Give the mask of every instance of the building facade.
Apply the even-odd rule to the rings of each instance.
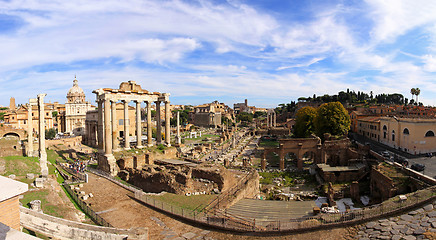
[[[73,87],[68,90],[67,96],[67,100],[65,104],[65,111],[62,117],[64,121],[60,121],[63,123],[60,131],[67,133],[79,136],[85,135],[85,126],[86,112],[92,110],[93,108],[90,103],[86,101],[85,96],[83,89],[78,86],[78,82],[76,77],[73,82]]]

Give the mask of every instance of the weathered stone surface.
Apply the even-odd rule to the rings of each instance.
[[[181,236],[184,237],[186,239],[191,239],[195,237],[197,235],[195,233],[189,232],[187,233],[185,233]]]
[[[406,215],[401,215],[401,217],[400,218],[405,221],[412,221],[413,219],[414,218],[410,215],[408,215],[404,214]]]
[[[419,213],[416,211],[411,211],[407,214],[410,215],[415,215]]]
[[[366,228],[374,228],[377,224],[374,222],[370,222],[366,224]]]
[[[389,232],[393,235],[399,235],[400,233],[400,231],[395,229],[393,230],[392,230]]]
[[[402,235],[394,235],[394,237],[393,235],[391,239],[394,240],[398,240],[402,239]]]
[[[413,234],[416,235],[420,235],[426,232],[425,229],[421,228],[419,228],[415,230]]]
[[[428,214],[428,217],[432,218],[436,218],[436,211],[431,211],[433,212],[428,212],[427,216]]]
[[[416,237],[414,236],[409,235],[407,236],[403,236],[403,239],[406,240],[416,240]]]
[[[430,211],[434,209],[433,205],[431,204],[429,204],[425,206],[422,208],[426,211]]]
[[[421,225],[422,227],[426,227],[425,228],[430,226],[430,223],[426,222],[422,222]]]
[[[385,222],[383,222],[379,225],[383,226],[388,227],[386,226],[390,226],[393,224],[391,222],[387,221]]]

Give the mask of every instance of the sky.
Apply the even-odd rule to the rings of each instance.
[[[436,0],[348,0],[344,1],[322,0],[149,0],[0,0],[0,105],[8,106],[10,97],[15,97],[17,104],[27,103],[29,98],[34,98],[40,93],[47,93],[46,101],[64,103],[75,76],[85,92],[87,100],[95,104],[95,96],[92,91],[99,88],[118,88],[120,83],[130,80],[136,81],[145,90],[170,93],[171,103],[196,105],[217,100],[230,106],[247,98],[249,105],[260,107],[274,107],[281,103],[288,103],[304,96],[331,94],[347,89],[375,93],[400,93],[411,100],[410,88],[421,88],[419,99],[425,105],[436,105]]]

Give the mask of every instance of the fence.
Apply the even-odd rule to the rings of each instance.
[[[224,210],[220,210],[208,211],[206,210],[201,212],[188,210],[168,204],[148,196],[141,191],[135,191],[135,198],[143,202],[148,205],[184,219],[211,226],[232,231],[243,232],[256,232],[260,233],[277,232],[283,232],[299,230],[308,230],[341,226],[345,224],[354,224],[402,212],[425,203],[436,200],[436,186],[435,186],[412,193],[407,194],[407,199],[402,201],[397,197],[392,198],[380,204],[364,208],[343,213],[327,214],[321,214],[316,216],[304,217],[296,219],[286,219],[270,221],[266,220],[245,218],[242,216],[236,216],[229,214]],[[212,205],[217,205],[217,203],[212,203]]]
[[[71,185],[65,184],[64,182],[63,186],[67,191],[69,194],[73,199],[88,216],[97,224],[101,226],[110,227],[114,227],[106,221],[91,209],[86,203],[87,202],[82,201],[78,195],[71,189]]]
[[[170,214],[196,223],[230,231],[241,232],[269,233],[280,232],[301,231],[328,228],[339,226],[355,224],[391,215],[400,213],[413,208],[436,200],[436,186],[434,186],[411,193],[406,194],[407,200],[400,200],[398,196],[392,198],[380,204],[360,209],[352,210],[348,212],[329,214],[323,213],[318,215],[293,219],[267,220],[232,215],[221,209],[223,203],[232,201],[237,191],[241,189],[256,172],[252,171],[241,179],[238,184],[229,190],[221,194],[205,207],[199,207],[194,210],[189,210],[169,204],[149,196],[136,187],[126,185],[118,180],[106,174],[98,173],[98,170],[91,170],[98,175],[104,177],[121,186],[135,193],[134,197],[145,204]]]

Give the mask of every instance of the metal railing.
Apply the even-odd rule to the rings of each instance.
[[[349,224],[353,224],[370,220],[402,212],[425,203],[436,200],[436,186],[435,186],[412,193],[407,194],[407,199],[401,201],[398,196],[390,199],[380,204],[360,209],[342,213],[327,214],[325,213],[315,216],[311,216],[294,219],[266,220],[253,218],[247,218],[243,216],[236,216],[228,213],[224,210],[215,209],[214,211],[204,211],[200,212],[187,210],[180,207],[174,206],[151,197],[140,191],[135,191],[135,198],[140,201],[155,208],[188,220],[223,229],[240,232],[256,232],[260,233],[275,232],[283,232],[297,230],[305,230],[327,228]]]
[[[406,194],[406,200],[402,200],[397,196],[389,199],[379,204],[346,212],[329,214],[324,213],[314,216],[309,216],[293,219],[267,220],[234,215],[229,213],[221,208],[224,202],[231,202],[235,196],[235,193],[241,189],[256,173],[254,170],[242,178],[236,186],[218,196],[205,207],[201,207],[191,210],[170,204],[149,196],[138,188],[126,185],[119,180],[105,174],[98,174],[134,192],[134,197],[145,204],[170,214],[187,220],[217,228],[240,232],[254,232],[258,233],[279,232],[287,232],[297,230],[307,230],[327,228],[349,224],[355,224],[400,213],[432,201],[436,200],[436,186],[434,186],[411,193]]]

